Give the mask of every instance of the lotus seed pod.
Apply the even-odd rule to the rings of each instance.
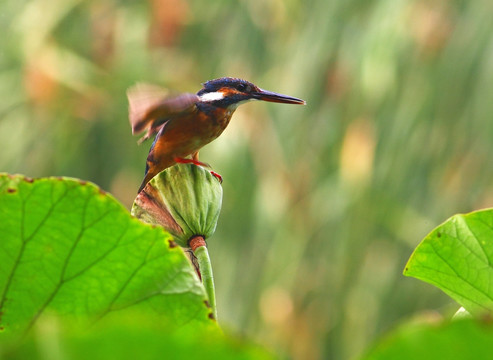
[[[216,177],[202,167],[191,164],[178,164],[164,170],[154,177],[137,196],[131,210],[132,215],[147,223],[161,226],[173,235],[175,241],[182,247],[188,247],[188,240],[197,235],[200,235],[207,239],[214,234],[220,212],[222,201],[222,187]]]

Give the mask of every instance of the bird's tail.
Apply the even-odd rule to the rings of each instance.
[[[148,160],[146,164],[145,176],[139,188],[138,192],[140,193],[151,179],[165,169],[172,166],[176,163],[172,158],[167,157],[159,158],[159,161],[155,162]]]
[[[156,174],[151,174],[153,173],[149,172],[145,175],[145,177],[139,188],[138,193],[139,193],[143,190],[146,185]]]

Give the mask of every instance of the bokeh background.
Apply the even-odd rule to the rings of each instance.
[[[372,341],[413,315],[429,309],[445,313],[456,307],[445,295],[427,284],[402,276],[402,269],[415,246],[434,227],[453,214],[493,206],[493,3],[489,0],[308,0],[150,0],[146,1],[78,0],[8,0],[0,2],[0,171],[31,176],[72,176],[92,181],[111,192],[129,209],[142,178],[150,141],[138,147],[131,133],[127,115],[126,88],[139,81],[151,82],[178,91],[196,92],[204,81],[223,76],[243,77],[263,88],[306,99],[307,107],[252,102],[239,108],[226,132],[201,152],[201,157],[225,178],[223,209],[216,235],[208,241],[215,271],[220,321],[227,329],[266,345],[282,357],[298,359],[345,359],[357,357]]]

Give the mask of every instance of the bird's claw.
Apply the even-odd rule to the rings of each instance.
[[[197,160],[184,158],[176,157],[175,156],[174,161],[177,163],[187,164],[190,163],[195,165],[198,166],[209,168],[211,168],[212,167],[208,164]],[[210,172],[213,176],[217,178],[220,183],[224,182],[223,181],[222,176],[214,171],[210,170]]]
[[[188,164],[190,163],[195,165],[204,167],[209,168],[211,168],[212,167],[208,164],[197,160],[184,158],[175,157],[174,160],[177,163]]]
[[[211,174],[218,179],[218,180],[222,185],[223,180],[221,175],[213,171],[210,171]]]

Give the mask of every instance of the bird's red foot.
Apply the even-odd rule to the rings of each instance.
[[[186,164],[190,163],[195,165],[204,167],[208,168],[212,167],[208,164],[203,162],[201,162],[197,160],[184,158],[176,157],[175,156],[174,161],[177,163],[181,163]],[[218,180],[221,184],[223,180],[221,175],[213,171],[210,171],[211,174],[218,179]]]
[[[206,163],[198,161],[198,160],[189,159],[185,158],[175,157],[174,160],[177,163],[187,164],[191,163],[195,165],[204,167],[209,168],[210,168],[210,165]]]
[[[224,182],[223,181],[222,176],[219,174],[213,171],[210,171],[211,174],[217,178],[220,183]]]

